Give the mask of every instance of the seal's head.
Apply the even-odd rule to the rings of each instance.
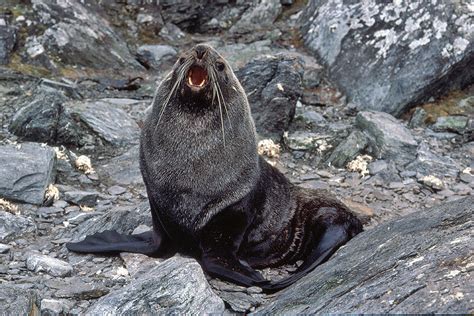
[[[170,88],[171,94],[181,99],[179,103],[194,104],[198,104],[202,108],[204,104],[210,107],[222,106],[227,98],[227,92],[229,85],[234,87],[235,92],[240,85],[231,68],[227,61],[214,50],[211,46],[203,44],[198,44],[189,50],[181,54],[174,66],[169,78],[172,85]]]

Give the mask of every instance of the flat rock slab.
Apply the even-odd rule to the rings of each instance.
[[[68,263],[62,260],[48,256],[40,254],[30,254],[26,260],[26,265],[28,270],[38,272],[45,272],[53,276],[59,277],[70,276],[73,271],[73,267]]]
[[[195,260],[175,256],[159,264],[126,286],[111,293],[99,299],[86,313],[94,315],[103,314],[117,315],[132,314],[181,314],[188,313],[197,315],[206,313],[222,313],[225,309],[223,301],[211,290],[209,285],[200,266]]]
[[[296,284],[285,290],[270,304],[257,313],[262,314],[277,314],[388,313],[406,314],[419,313],[447,313],[451,314],[468,313],[472,310],[473,291],[472,279],[469,275],[473,260],[473,247],[470,235],[474,229],[472,207],[474,203],[474,195],[466,198],[414,213],[394,221],[380,225],[357,236],[336,253],[328,262],[318,267]]]
[[[101,166],[97,166],[97,170],[101,178],[104,177],[109,178],[115,183],[125,186],[138,184],[143,186],[143,181],[139,166],[139,150],[138,146],[133,146],[127,151],[121,155],[113,158],[107,163]]]
[[[472,82],[474,75],[471,66],[474,60],[474,48],[472,23],[470,3],[463,1],[355,1],[348,3],[341,0],[310,0],[300,19],[302,36],[306,46],[317,55],[328,68],[329,76],[347,95],[349,100],[362,108],[386,112],[398,116],[414,103],[426,100],[434,94],[442,93],[451,88],[456,89]]]
[[[119,146],[138,143],[140,131],[139,127],[132,117],[126,112],[117,106],[105,101],[89,101],[91,102],[79,103],[75,103],[71,105],[71,111],[79,116],[82,121],[100,137],[109,143],[113,145]]]
[[[0,146],[0,197],[5,199],[12,200],[34,204],[42,204],[47,186],[51,183],[54,178],[55,164],[55,153],[52,148],[33,143],[23,143],[16,145],[8,145]]]

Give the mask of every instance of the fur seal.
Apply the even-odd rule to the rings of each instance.
[[[89,236],[80,242],[67,244],[68,249],[77,252],[136,252],[158,257],[170,249],[194,256],[209,275],[247,286],[258,286],[267,292],[277,291],[291,284],[325,261],[342,245],[362,230],[362,225],[349,209],[326,191],[305,189],[291,184],[287,178],[257,154],[257,138],[246,94],[226,60],[208,45],[199,44],[183,54],[159,86],[152,105],[152,110],[143,127],[140,144],[140,165],[150,204],[153,221],[153,232],[128,236],[112,231],[107,231]],[[285,279],[276,282],[265,280],[255,268],[273,267],[298,261],[304,260],[296,272]]]

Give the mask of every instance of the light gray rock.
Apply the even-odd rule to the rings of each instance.
[[[383,171],[388,168],[388,165],[386,161],[382,160],[377,160],[370,163],[369,162],[368,168],[370,175],[374,175]]]
[[[418,175],[423,176],[433,175],[439,178],[450,177],[454,178],[458,175],[460,168],[459,164],[454,160],[447,156],[441,156],[432,152],[426,142],[422,142],[417,150],[416,159],[404,168],[408,171],[415,171]]]
[[[472,280],[469,275],[469,268],[472,262],[472,241],[468,236],[473,229],[472,212],[473,196],[414,213],[400,219],[380,225],[360,234],[350,241],[327,262],[319,266],[312,272],[294,285],[283,291],[267,306],[260,310],[257,314],[319,314],[348,313],[352,314],[387,313],[411,314],[422,313],[446,313],[450,314],[467,313],[472,309]]]
[[[63,315],[68,313],[71,307],[72,303],[65,300],[47,299],[42,299],[41,302],[41,315],[45,315],[56,316]]]
[[[6,244],[0,243],[0,254],[4,254],[9,252],[11,248],[11,246]]]
[[[356,119],[356,126],[368,137],[369,143],[368,152],[375,157],[399,161],[403,164],[410,162],[415,158],[417,143],[409,130],[405,127],[391,115],[383,112],[367,111],[358,112]]]
[[[6,145],[0,146],[0,197],[13,200],[35,204],[42,204],[46,188],[54,180],[55,166],[55,153],[53,149],[47,146],[41,146],[40,144],[28,143],[24,143],[16,145]]]
[[[70,276],[73,271],[73,267],[65,261],[55,258],[37,253],[32,253],[27,257],[26,261],[26,265],[28,270],[36,272],[45,272],[53,276],[60,277]]]
[[[139,153],[138,146],[132,146],[131,148],[121,155],[113,158],[107,163],[97,168],[97,172],[98,172],[101,178],[109,178],[115,183],[126,186],[132,184],[136,185],[139,184],[143,185],[143,181],[141,173],[139,167]]]
[[[119,146],[129,145],[138,143],[140,130],[136,122],[123,110],[106,101],[91,101],[87,102],[78,102],[71,104],[71,111],[79,116],[82,122],[83,122],[100,137],[112,145]]]
[[[305,45],[327,65],[330,78],[346,93],[350,102],[354,102],[363,109],[369,109],[386,112],[399,117],[409,106],[452,88],[459,88],[472,82],[474,75],[471,65],[474,61],[474,47],[471,11],[468,2],[460,1],[367,1],[356,1],[349,3],[339,0],[311,0],[300,17],[301,29]]]
[[[148,272],[124,287],[113,292],[101,298],[85,312],[92,315],[101,314],[111,314],[115,315],[134,314],[158,314],[162,313],[173,314],[189,313],[193,314],[222,313],[225,309],[223,301],[211,290],[199,264],[194,259],[178,257],[172,257],[153,268]]]
[[[296,107],[296,103],[302,93],[302,82],[303,68],[301,59],[282,54],[273,56],[269,55],[264,56],[254,59],[236,73],[247,94],[253,117],[255,121],[257,131],[262,137],[280,140],[294,116]]]
[[[160,65],[165,61],[173,59],[177,55],[177,51],[173,47],[166,45],[141,45],[137,50],[137,57],[140,62],[148,68],[159,69]]]
[[[435,131],[440,132],[453,132],[457,133],[462,134],[467,127],[467,126],[469,119],[467,116],[444,116],[446,117],[441,117],[437,118],[436,122],[432,126],[431,128]]]
[[[255,1],[253,5],[247,9],[239,20],[230,28],[230,32],[237,33],[246,33],[254,31],[259,29],[263,29],[272,27],[273,23],[281,12],[282,8],[281,4],[279,0],[258,0],[260,1]]]
[[[3,283],[0,286],[0,314],[5,315],[39,315],[39,310],[36,304],[38,295],[34,290],[26,289],[22,286]]]
[[[30,233],[34,231],[36,227],[33,221],[29,218],[19,215],[14,215],[10,213],[0,210],[0,242],[7,242],[16,239],[23,235]]]
[[[63,199],[68,202],[78,205],[83,205],[91,207],[95,205],[96,205],[98,196],[99,196],[99,192],[91,191],[93,192],[85,191],[68,191],[64,193]]]

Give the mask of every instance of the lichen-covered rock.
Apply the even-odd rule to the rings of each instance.
[[[397,116],[401,114],[411,105],[452,88],[458,88],[473,81],[474,73],[471,66],[474,62],[474,32],[470,4],[463,1],[411,1],[405,0],[388,2],[379,0],[347,2],[340,0],[311,0],[300,18],[304,42],[309,49],[318,55],[328,68],[330,78],[346,92],[349,99],[361,108],[387,112]]]
[[[13,200],[36,204],[42,204],[47,186],[53,181],[55,170],[55,153],[52,148],[33,143],[23,143],[16,145],[8,145],[0,146],[0,197]]]
[[[295,113],[296,103],[302,93],[302,82],[303,68],[300,60],[291,56],[279,55],[274,56],[269,55],[254,59],[236,73],[247,94],[253,117],[255,121],[258,134],[264,138],[271,138],[280,140],[293,118]]]
[[[194,259],[178,257],[172,257],[154,267],[126,286],[103,297],[87,310],[87,314],[96,315],[151,314],[181,314],[185,313],[200,314],[222,313],[225,309],[223,301],[212,291],[199,264]]]
[[[349,313],[353,314],[384,313],[414,314],[419,313],[469,313],[472,308],[472,280],[469,275],[473,258],[471,241],[469,235],[473,228],[472,215],[473,196],[414,213],[405,217],[378,226],[357,236],[343,247],[326,263],[318,267],[300,281],[284,291],[267,306],[260,310],[257,314],[316,314]]]

